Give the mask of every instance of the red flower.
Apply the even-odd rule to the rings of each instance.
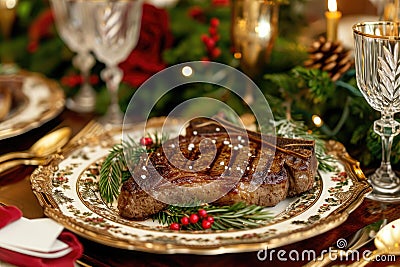
[[[125,61],[120,64],[121,69],[124,71],[124,76],[123,81],[127,82],[133,86],[137,87],[139,86],[154,74],[164,69],[166,66],[162,59],[162,53],[164,50],[172,45],[172,35],[170,31],[168,13],[164,10],[146,3],[143,7],[140,35],[137,45]]]
[[[29,43],[27,48],[30,53],[32,53],[36,51],[38,47],[39,42],[42,38],[52,36],[53,34],[53,30],[54,18],[52,10],[49,8],[44,11],[35,19],[31,25],[28,30]]]

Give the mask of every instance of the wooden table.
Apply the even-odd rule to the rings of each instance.
[[[129,251],[105,246],[86,239],[79,237],[84,247],[84,254],[80,260],[90,266],[155,266],[159,267],[166,266],[205,266],[209,267],[230,266],[301,266],[307,262],[293,261],[280,261],[274,256],[272,262],[268,260],[260,261],[257,256],[257,252],[241,253],[207,256],[178,254],[166,255]],[[381,218],[386,218],[390,221],[400,218],[400,204],[392,204],[384,205],[365,199],[361,205],[356,209],[342,225],[321,235],[276,249],[274,251],[283,250],[287,252],[295,250],[300,253],[304,250],[315,250],[317,254],[328,247],[339,239],[347,236],[362,227]],[[29,166],[20,166],[0,175],[0,203],[18,206],[23,212],[25,217],[32,218],[43,217],[43,211],[31,190],[29,178],[35,167]],[[20,136],[0,141],[0,154],[12,151],[27,149],[39,138],[51,130],[64,126],[70,126],[75,134],[94,116],[90,114],[84,115],[78,114],[65,110],[56,118],[42,126]],[[396,262],[377,262],[371,263],[367,266],[400,266],[400,258],[398,257]],[[372,242],[363,249],[373,250],[374,246]],[[338,261],[334,264],[341,264],[346,263]]]

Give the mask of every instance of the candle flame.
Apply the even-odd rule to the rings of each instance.
[[[17,1],[18,0],[0,0],[0,6],[1,8],[12,9],[16,7]]]
[[[256,33],[258,34],[260,38],[264,38],[268,39],[271,35],[271,26],[267,21],[263,20],[261,20],[259,24],[255,29]]]
[[[336,12],[337,10],[337,4],[336,0],[328,0],[328,10],[331,12]]]

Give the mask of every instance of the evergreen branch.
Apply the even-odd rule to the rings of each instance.
[[[214,219],[211,229],[216,230],[239,229],[258,227],[264,225],[266,221],[271,220],[273,217],[270,212],[265,210],[265,207],[254,205],[246,205],[243,201],[229,206],[218,206],[207,204],[201,205],[194,207],[181,207],[170,205],[164,210],[152,216],[153,221],[157,221],[163,225],[169,225],[172,223],[180,223],[181,218],[186,216],[188,217],[192,214],[196,213],[199,209],[205,209],[208,215],[213,217]],[[182,226],[182,229],[191,230],[204,230],[201,225],[201,221]]]
[[[264,75],[265,79],[270,81],[277,85],[279,88],[283,88],[286,92],[290,92],[294,93],[298,91],[299,85],[299,80],[295,79],[288,73],[277,73],[273,74],[268,74]]]
[[[110,152],[104,161],[100,169],[99,190],[101,197],[108,203],[112,203],[116,199],[119,194],[121,184],[129,177],[129,172],[127,168],[127,163],[124,154],[124,149],[127,149],[128,153],[130,159],[134,161],[139,159],[140,154],[143,152],[141,148],[137,146],[134,146],[129,142],[125,144],[118,144],[113,146]]]
[[[140,158],[143,154],[152,152],[160,146],[164,141],[168,139],[168,135],[164,134],[160,137],[156,132],[152,135],[148,134],[155,140],[153,145],[147,149],[130,138],[126,141],[120,144],[116,144],[111,148],[110,152],[104,161],[100,169],[99,190],[101,196],[107,203],[111,203],[118,197],[122,183],[129,179],[132,176],[127,166],[133,166],[138,163]]]
[[[335,85],[332,81],[328,73],[324,71],[317,69],[310,69],[298,66],[291,70],[297,79],[298,78],[302,79],[309,89],[314,103],[319,103],[324,102],[335,93]],[[293,78],[291,74],[291,78]]]

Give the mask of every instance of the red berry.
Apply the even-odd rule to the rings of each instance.
[[[204,15],[204,11],[201,7],[197,6],[193,6],[188,12],[190,17],[192,17],[194,19],[199,19]]]
[[[180,227],[179,223],[174,223],[170,224],[170,229],[173,230],[179,230],[180,228]]]
[[[92,85],[98,84],[99,80],[99,77],[96,75],[91,75],[89,79],[90,79],[90,84],[94,84]]]
[[[216,42],[218,42],[220,38],[220,35],[216,34],[217,35],[213,35],[211,38]]]
[[[202,227],[203,229],[207,229],[211,228],[212,223],[205,219],[202,221]]]
[[[216,28],[214,27],[209,27],[209,32],[210,36],[213,36],[217,35],[218,32]]]
[[[220,56],[221,54],[221,49],[217,47],[213,48],[215,49],[212,49],[211,53],[211,57],[214,58],[216,58]]]
[[[196,214],[191,214],[189,218],[190,223],[193,223],[194,224],[198,222],[199,220],[199,216]]]
[[[218,27],[220,22],[218,18],[212,18],[210,21],[210,25],[213,27]]]
[[[181,224],[183,225],[187,225],[191,222],[189,222],[189,217],[185,216],[186,217],[182,217],[181,220]]]
[[[142,137],[140,140],[140,144],[143,146],[149,146],[153,144],[153,140],[149,137]]]
[[[205,218],[207,215],[207,211],[203,209],[200,209],[199,208],[198,213],[201,218]]]
[[[207,49],[210,50],[211,50],[215,47],[216,43],[212,38],[208,38],[205,43]]]
[[[211,223],[215,222],[214,221],[214,218],[211,216],[209,216],[205,219]]]
[[[209,38],[210,37],[205,34],[202,34],[201,37],[202,42],[205,43],[208,41]]]

